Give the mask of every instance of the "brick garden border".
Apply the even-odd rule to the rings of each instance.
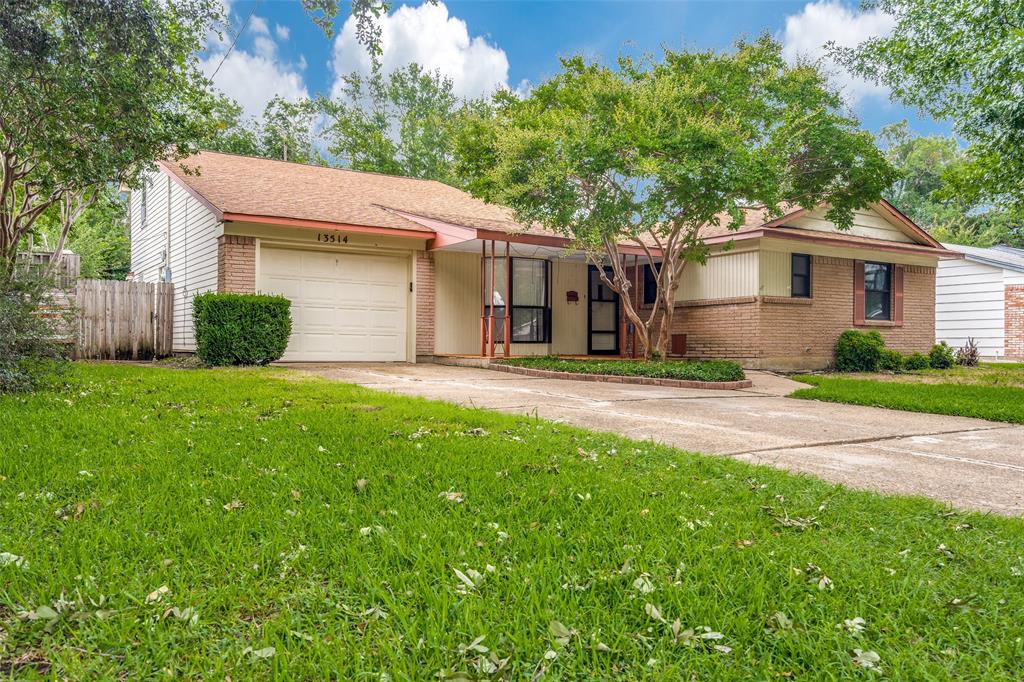
[[[561,372],[494,363],[489,363],[486,369],[541,378],[562,379],[597,382],[603,382],[681,388],[725,390],[733,390],[751,388],[753,384],[751,379],[722,382],[711,382],[665,378]]]

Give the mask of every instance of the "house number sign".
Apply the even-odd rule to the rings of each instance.
[[[317,242],[331,244],[343,244],[348,243],[349,239],[347,235],[339,235],[335,233],[321,233],[317,233]]]

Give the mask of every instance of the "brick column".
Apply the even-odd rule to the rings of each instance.
[[[1024,361],[1024,285],[1011,285],[1005,287],[1005,328],[1004,353],[1006,357]]]
[[[251,293],[256,292],[256,251],[255,238],[246,236],[228,235],[223,235],[218,238],[218,292]]]
[[[415,298],[416,304],[415,327],[416,339],[415,348],[417,357],[428,356],[433,356],[435,351],[435,264],[432,252],[418,251],[415,257]]]

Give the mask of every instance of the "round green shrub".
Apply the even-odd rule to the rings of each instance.
[[[883,371],[898,372],[903,369],[904,359],[900,352],[892,349],[883,348],[881,354],[878,366],[878,369]]]
[[[903,365],[905,370],[912,371],[930,369],[929,357],[919,352],[915,352],[905,357]]]
[[[193,301],[193,313],[197,356],[207,365],[264,365],[279,359],[285,351],[291,331],[290,301],[284,297],[257,294],[205,293],[196,296]]]
[[[840,335],[836,342],[834,349],[836,370],[842,372],[873,372],[879,369],[884,347],[884,340],[877,330],[863,332],[856,330],[847,330]]]
[[[955,359],[953,351],[944,340],[943,342],[933,345],[928,355],[930,367],[934,369],[947,369],[953,366]]]

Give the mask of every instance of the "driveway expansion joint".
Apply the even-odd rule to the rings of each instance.
[[[1002,424],[983,427],[926,432],[920,433],[908,433],[877,437],[870,437],[816,442],[781,446],[723,453],[724,456],[733,457],[777,451],[785,451],[834,446],[855,445],[861,445],[906,439],[907,438],[947,435],[998,430],[1005,428]]]

